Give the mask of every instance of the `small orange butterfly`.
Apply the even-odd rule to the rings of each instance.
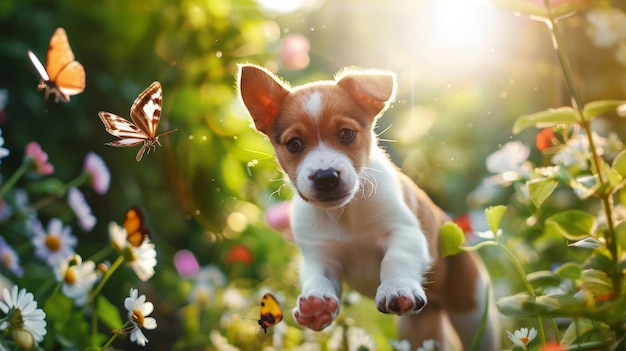
[[[279,323],[283,318],[283,314],[278,302],[274,296],[270,293],[266,293],[262,298],[260,306],[260,319],[257,321],[263,331],[267,334],[267,329]]]
[[[120,140],[106,143],[106,145],[118,147],[129,147],[137,145],[143,142],[143,144],[136,156],[136,160],[140,161],[146,151],[149,152],[151,147],[155,150],[157,143],[160,147],[159,137],[177,131],[177,129],[171,130],[156,136],[156,132],[160,121],[162,100],[162,89],[159,82],[155,81],[138,96],[131,107],[130,111],[132,122],[112,113],[100,111],[99,116],[103,123],[107,132],[114,136],[120,138]]]
[[[85,90],[85,72],[84,68],[75,58],[70,46],[65,30],[59,26],[54,33],[51,38],[47,55],[47,60],[45,70],[42,64],[32,51],[28,50],[28,56],[38,72],[41,78],[41,80],[37,88],[40,90],[45,89],[46,100],[51,93],[55,93],[55,102],[61,100],[65,102],[69,102],[70,96],[79,94]]]
[[[149,239],[150,233],[148,229],[144,227],[145,222],[145,218],[142,210],[137,206],[132,206],[126,213],[124,224],[124,228],[127,232],[127,239],[130,244],[136,247],[140,246],[144,240]]]

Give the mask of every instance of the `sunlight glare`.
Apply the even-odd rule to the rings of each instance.
[[[485,6],[479,6],[475,1],[461,0],[440,0],[432,2],[433,20],[435,38],[441,47],[452,51],[472,49],[489,37],[490,31],[486,24],[484,16]]]
[[[256,0],[264,9],[274,12],[283,13],[290,13],[299,10],[306,10],[320,5],[322,1],[320,0]]]

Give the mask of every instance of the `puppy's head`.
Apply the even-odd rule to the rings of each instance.
[[[376,119],[389,105],[395,96],[396,82],[395,75],[389,71],[369,70],[344,70],[337,75],[334,81],[319,81],[292,88],[266,69],[253,65],[241,65],[238,78],[240,97],[253,119],[257,130],[268,136],[275,149],[279,163],[301,197],[318,207],[328,209],[342,207],[354,198],[360,186],[360,173],[366,169],[371,150],[376,144],[373,128]]]

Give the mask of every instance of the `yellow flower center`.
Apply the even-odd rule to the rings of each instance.
[[[529,337],[520,337],[519,340],[526,345],[528,344],[530,340]]]
[[[11,267],[13,263],[11,256],[7,253],[4,253],[1,258],[3,263],[5,267]]]
[[[67,270],[64,277],[64,282],[69,285],[73,285],[76,281],[77,278],[73,268],[71,267],[67,269]]]
[[[142,313],[137,309],[133,309],[132,314],[132,319],[139,327],[143,327],[144,319],[144,317]]]
[[[61,241],[59,237],[49,234],[46,237],[45,244],[49,251],[54,252],[56,252],[60,250],[61,246]]]

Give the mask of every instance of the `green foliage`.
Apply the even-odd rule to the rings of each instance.
[[[462,230],[456,223],[450,222],[445,222],[441,227],[439,232],[440,238],[440,253],[441,257],[444,257],[457,254],[463,251],[461,244],[462,245],[465,239],[464,234]]]
[[[513,133],[518,134],[525,129],[531,127],[551,127],[560,124],[571,124],[580,121],[579,113],[572,108],[566,106],[564,107],[547,109],[547,110],[527,115],[524,115],[517,118],[513,127]]]
[[[491,231],[496,236],[500,228],[500,223],[504,215],[507,210],[507,206],[499,205],[497,206],[492,206],[486,209],[485,212],[487,222]]]
[[[578,210],[569,210],[557,213],[556,213],[545,220],[546,231],[560,234],[569,240],[579,240],[589,236],[593,236],[596,226],[596,221],[594,216],[586,212]]]

